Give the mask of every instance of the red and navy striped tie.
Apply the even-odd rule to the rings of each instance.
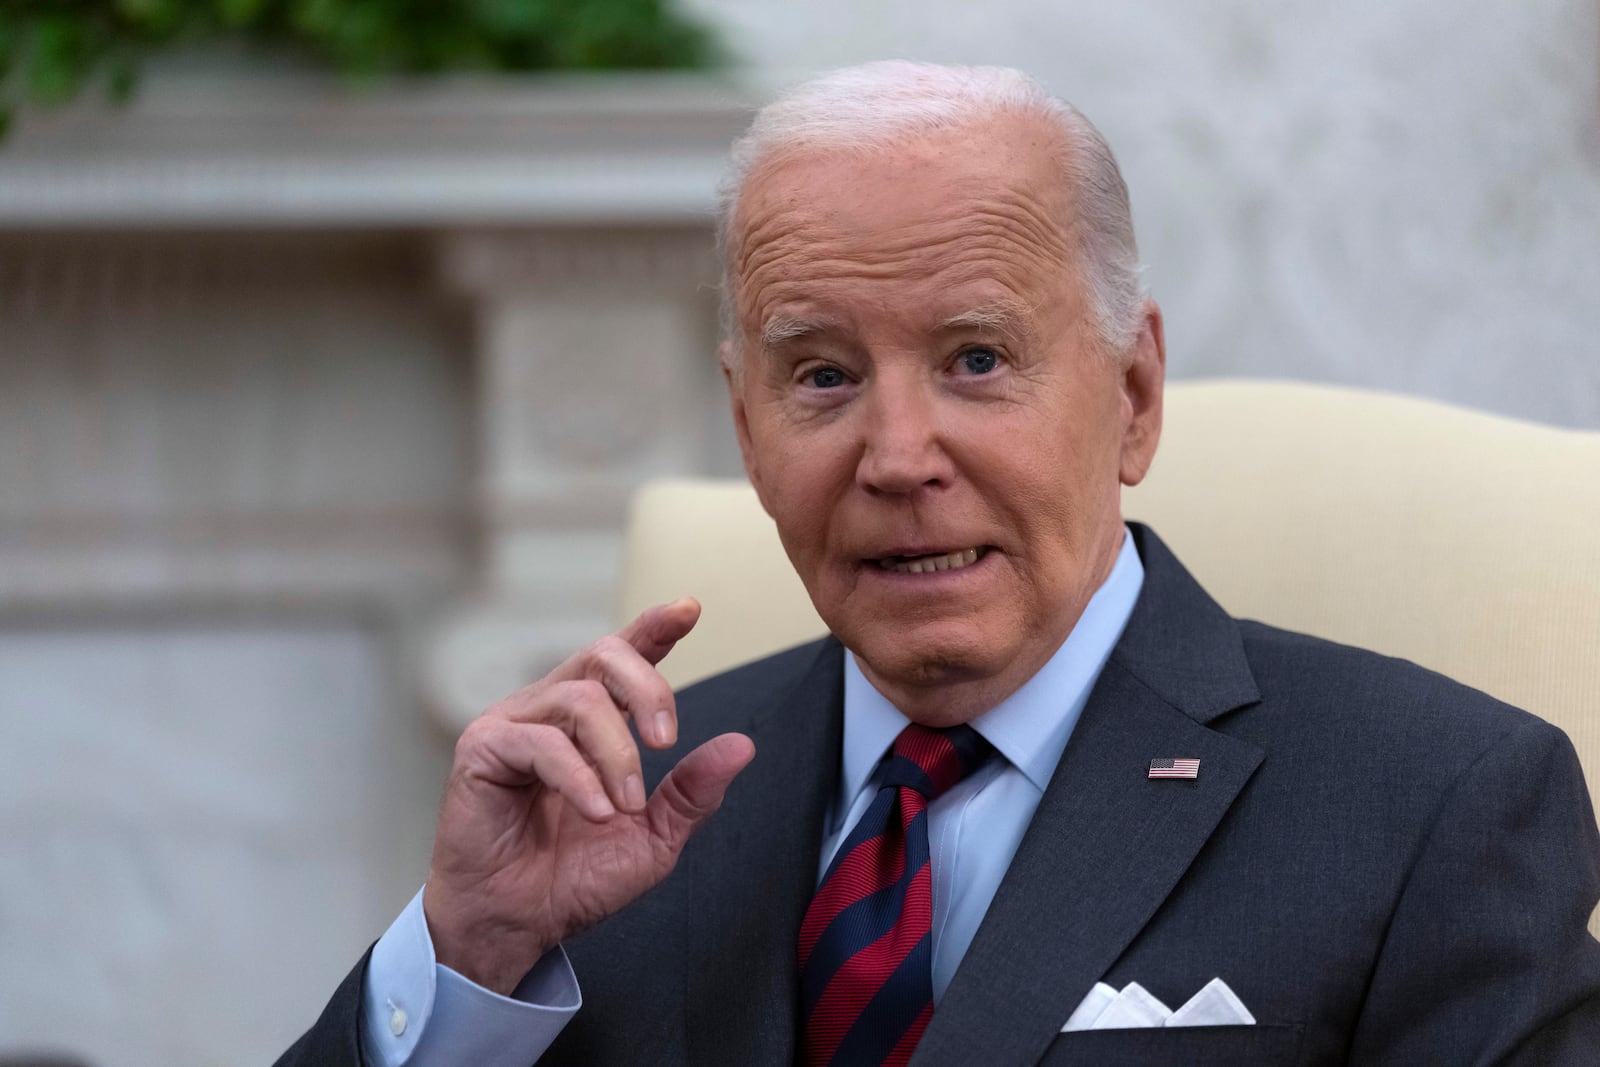
[[[799,943],[805,1063],[812,1066],[906,1064],[932,1016],[931,886],[926,806],[984,762],[992,748],[968,725],[938,731],[912,723],[896,738],[873,802],[839,848],[803,921]]]

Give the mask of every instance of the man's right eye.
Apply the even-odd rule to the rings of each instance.
[[[840,369],[833,367],[822,367],[811,371],[809,375],[810,383],[813,387],[823,389],[830,389],[838,387],[844,384],[844,374]]]

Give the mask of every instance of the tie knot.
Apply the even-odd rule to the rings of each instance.
[[[938,730],[911,723],[900,733],[893,744],[891,757],[885,769],[883,784],[910,787],[931,802],[975,770],[989,757],[993,747],[967,724]]]

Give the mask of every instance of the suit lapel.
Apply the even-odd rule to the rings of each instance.
[[[688,888],[689,958],[685,962],[688,1062],[696,1064],[789,1064],[794,1056],[798,1005],[798,976],[795,955],[800,922],[814,892],[825,814],[838,777],[842,728],[842,649],[835,640],[820,642],[815,660],[792,689],[752,712],[747,728],[758,750],[755,762],[736,780],[722,809],[708,822],[682,858]]]
[[[1147,530],[1134,527],[1147,578],[1138,604],[1088,703],[993,902],[912,1060],[916,1067],[977,1062],[1030,1063],[1038,1060],[1073,1008],[1132,942],[1165,900],[1262,760],[1261,749],[1207,728],[1210,719],[1258,698],[1234,624]],[[1151,758],[1199,758],[1198,780],[1149,780],[1147,774]]]

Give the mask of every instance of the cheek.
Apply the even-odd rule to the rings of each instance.
[[[1107,507],[1117,508],[1116,450],[1107,447],[1099,434],[1087,433],[1062,418],[1041,431],[1011,435],[1007,451],[990,453],[985,466],[997,476],[990,490],[996,504],[1010,516],[1009,523],[1021,534],[1019,551],[1029,558],[1030,566],[1049,567],[1065,564],[1086,549],[1082,543],[1093,536]]]
[[[850,483],[851,471],[841,472],[841,458],[826,446],[825,440],[767,427],[765,433],[752,434],[756,465],[768,506],[790,558],[799,568],[803,561],[820,556],[825,550],[833,511],[839,498],[839,487]]]

